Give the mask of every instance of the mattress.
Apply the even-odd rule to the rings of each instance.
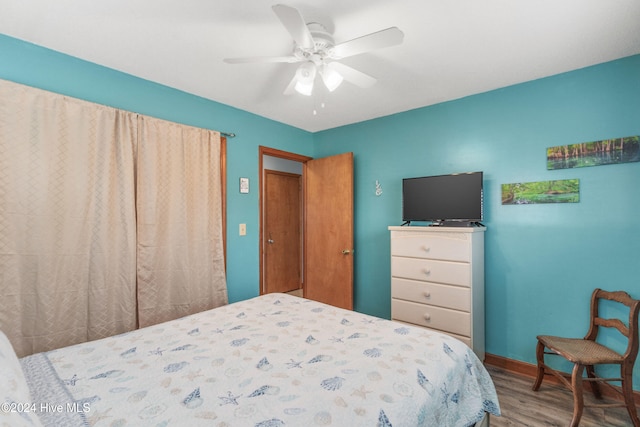
[[[113,337],[25,357],[19,360],[32,396],[32,407],[44,426],[244,426],[267,427],[292,426],[470,426],[481,420],[486,413],[500,415],[498,399],[490,376],[476,356],[467,346],[452,337],[429,330],[398,323],[284,294],[269,294]]]

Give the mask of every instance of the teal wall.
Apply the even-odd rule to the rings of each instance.
[[[536,334],[582,336],[587,332],[589,295],[596,286],[609,290],[623,289],[640,299],[640,163],[548,171],[546,167],[546,147],[640,134],[640,59],[639,55],[616,61],[420,109],[314,134],[315,153],[317,157],[348,151],[354,151],[356,198],[355,208],[356,252],[355,309],[384,317],[390,315],[389,262],[389,237],[387,226],[401,224],[401,178],[469,171],[483,171],[485,175],[486,347],[488,353],[534,363]],[[501,183],[580,178],[580,202],[572,204],[501,206]],[[382,184],[383,194],[378,198],[375,194],[376,179]],[[640,387],[638,362],[636,366],[635,387]]]
[[[635,224],[640,208],[640,163],[553,171],[546,170],[545,149],[551,146],[640,134],[640,55],[408,112],[312,134],[240,110],[0,35],[0,78],[123,109],[191,125],[237,133],[228,143],[228,288],[231,302],[258,295],[258,145],[262,145],[316,157],[353,151],[355,160],[355,245],[356,249],[355,310],[384,317],[390,317],[389,226],[401,223],[401,178],[406,177],[480,170],[485,172],[487,351],[492,354],[533,363],[536,334],[584,335],[589,295],[593,288],[624,289],[640,299],[640,228]],[[581,188],[580,204],[501,206],[500,184],[535,181],[579,177]],[[247,195],[238,193],[238,178],[250,177],[252,191]],[[237,236],[238,223],[247,223],[247,237]],[[381,182],[383,195],[375,196],[375,180]],[[636,366],[635,384],[638,390],[640,366]]]

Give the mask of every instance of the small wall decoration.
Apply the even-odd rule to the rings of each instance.
[[[377,196],[381,196],[383,191],[382,192],[382,187],[378,180],[376,180],[375,185],[375,195]]]
[[[240,193],[249,193],[249,178],[240,178],[240,184],[239,189],[240,187]]]
[[[632,136],[627,137],[553,147],[547,148],[547,170],[584,167],[634,162],[640,161],[640,136]]]
[[[575,203],[579,202],[579,179],[568,179],[566,180],[560,180],[520,183],[502,184],[502,205],[527,204],[560,203]]]

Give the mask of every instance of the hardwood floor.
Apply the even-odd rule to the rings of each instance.
[[[288,292],[287,293],[294,296],[301,297],[303,296],[303,290],[301,289],[297,289],[299,290],[296,290]]]
[[[490,420],[490,427],[520,426],[527,427],[549,426],[567,427],[572,417],[573,403],[571,392],[560,386],[544,382],[538,392],[531,391],[534,378],[513,373],[487,364],[487,369],[495,384],[502,413],[501,417],[492,416]],[[585,408],[579,427],[621,427],[633,426],[625,408]],[[585,395],[585,403],[595,403],[596,399],[588,392]]]

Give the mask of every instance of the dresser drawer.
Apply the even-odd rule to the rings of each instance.
[[[423,259],[392,256],[391,265],[391,271],[392,277],[402,278],[433,282],[450,284],[468,287],[470,286],[470,264],[459,262],[452,262]]]
[[[392,318],[402,321],[418,325],[440,330],[467,337],[470,337],[470,314],[465,312],[400,300],[392,298]]]
[[[456,261],[464,261],[469,262],[471,259],[471,247],[467,235],[451,234],[420,235],[416,236],[415,233],[393,232],[391,239],[391,254],[408,257],[425,258]]]
[[[471,303],[470,302],[470,288],[446,285],[441,285],[432,283],[399,278],[392,278],[392,297],[400,299],[463,311],[470,312]]]

